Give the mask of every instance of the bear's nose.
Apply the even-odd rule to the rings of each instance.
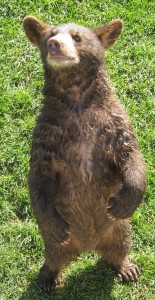
[[[47,42],[48,51],[54,53],[60,50],[60,42],[55,39],[51,38],[53,39],[49,39]]]

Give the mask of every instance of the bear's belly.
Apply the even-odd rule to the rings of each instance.
[[[56,207],[62,217],[69,223],[70,227],[70,232],[81,242],[86,246],[93,241],[95,243],[102,233],[108,228],[112,221],[107,217],[107,211],[108,199],[117,191],[120,184],[116,184],[108,187],[102,186],[96,183],[91,181],[92,182],[86,182],[82,184],[73,183],[72,189],[68,195],[61,196],[60,199],[57,199]]]

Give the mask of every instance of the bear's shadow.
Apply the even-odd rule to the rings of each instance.
[[[38,300],[36,299],[43,300],[47,299],[64,300],[103,300],[101,299],[108,300],[116,300],[111,294],[114,281],[114,273],[103,265],[100,261],[94,266],[89,266],[82,270],[78,270],[75,275],[67,275],[64,284],[57,287],[54,291],[50,293],[46,293],[41,290],[38,286],[36,282],[30,284],[25,292],[21,296],[20,300],[31,300],[29,299]]]

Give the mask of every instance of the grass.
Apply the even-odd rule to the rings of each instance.
[[[4,1],[0,0],[0,34],[1,38],[0,57],[0,121],[1,131],[0,158],[1,162],[0,169],[0,224],[0,300],[7,300],[41,300],[45,299],[82,300],[136,300],[141,299],[148,300],[155,299],[154,280],[155,261],[154,254],[154,230],[155,164],[155,83],[154,79],[155,69],[155,0],[124,0],[84,1],[42,0],[34,1],[20,0]],[[43,244],[31,211],[27,187],[27,179],[32,128],[40,106],[42,83],[43,85],[42,69],[38,51],[27,41],[22,28],[23,17],[28,14],[32,14],[48,23],[56,23],[73,22],[92,27],[115,18],[121,18],[124,22],[124,31],[117,44],[106,53],[106,58],[111,80],[115,87],[117,95],[126,108],[132,123],[147,164],[147,173],[148,187],[144,201],[132,217],[132,226],[133,246],[129,257],[142,268],[142,274],[137,282],[123,285],[118,279],[114,278],[113,273],[99,262],[98,253],[83,253],[75,262],[71,263],[64,273],[62,284],[51,294],[44,294],[37,285],[36,277],[43,260]]]

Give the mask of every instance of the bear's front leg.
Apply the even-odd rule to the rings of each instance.
[[[37,221],[39,228],[41,231],[43,239],[46,239],[46,237],[54,243],[59,243],[66,241],[69,237],[69,233],[70,227],[64,218],[60,215],[55,206],[56,199],[58,198],[58,191],[60,187],[55,178],[50,174],[44,174],[39,170],[36,172],[32,170],[29,175],[29,189],[31,201],[33,212]]]
[[[125,219],[131,217],[134,212],[141,202],[146,188],[145,170],[145,166],[144,162],[139,153],[135,152],[136,153],[133,152],[124,166],[121,166],[121,173],[123,180],[123,187],[113,196],[109,199],[108,203],[107,212],[108,217],[114,219]]]

